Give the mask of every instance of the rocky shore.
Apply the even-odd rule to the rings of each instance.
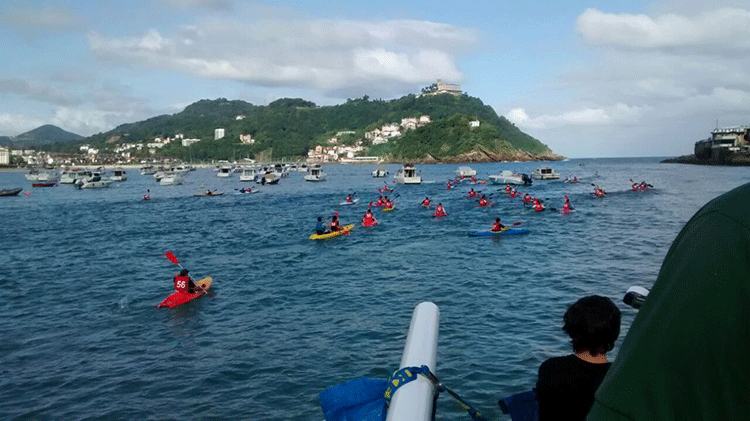
[[[523,151],[514,151],[511,153],[499,153],[491,151],[478,144],[472,151],[452,157],[442,158],[437,158],[429,154],[425,157],[420,159],[402,160],[395,160],[391,163],[402,162],[409,162],[422,164],[439,163],[469,163],[500,162],[517,161],[521,162],[538,161],[561,161],[566,158],[551,152],[538,155]]]
[[[663,163],[674,163],[698,165],[708,165],[731,166],[750,166],[750,156],[739,154],[733,154],[725,157],[721,160],[709,159],[701,159],[692,154],[673,158],[666,159],[660,162]]]

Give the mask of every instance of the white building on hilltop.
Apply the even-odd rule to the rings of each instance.
[[[223,128],[218,128],[216,129],[215,130],[215,135],[214,139],[217,140],[223,138],[225,135],[225,129]]]

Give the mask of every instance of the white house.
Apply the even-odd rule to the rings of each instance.
[[[0,165],[9,165],[10,163],[10,153],[9,149],[2,147],[0,147]]]
[[[252,138],[252,135],[248,134],[243,135],[242,133],[239,137],[240,142],[244,144],[253,144],[255,143],[255,139]]]
[[[223,128],[218,128],[216,129],[215,130],[215,134],[214,139],[217,140],[223,138],[225,135],[225,129]]]
[[[181,144],[183,145],[181,146],[187,147],[191,145],[200,141],[200,139],[194,138],[190,139],[182,139]]]
[[[469,127],[472,128],[478,127],[480,126],[480,122],[479,120],[469,121]]]

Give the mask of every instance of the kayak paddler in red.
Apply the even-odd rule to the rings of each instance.
[[[469,197],[475,197],[476,195],[476,193],[472,187],[469,193]]]
[[[452,187],[451,181],[448,181],[446,188],[447,189],[451,189]]]
[[[536,198],[534,198],[533,201],[533,206],[535,211],[540,212],[544,210],[545,209],[541,202]]]
[[[176,274],[173,279],[174,283],[175,292],[184,293],[189,293],[191,294],[196,292],[196,286],[190,277],[188,269],[182,269],[180,273]]]
[[[571,211],[569,199],[567,195],[564,195],[565,199],[565,202],[563,206],[563,212],[568,213]]]
[[[447,215],[441,203],[439,203],[436,208],[434,216],[445,216]]]
[[[338,213],[336,212],[332,218],[330,224],[330,231],[333,232],[338,231],[340,230],[338,218]]]
[[[483,206],[481,207],[487,206],[488,202],[486,198],[487,197],[483,195],[480,199],[479,202],[479,206]]]
[[[498,232],[502,231],[505,227],[505,226],[501,224],[500,219],[498,216],[495,221],[491,230],[493,232]]]
[[[509,182],[506,186],[505,191],[506,193],[510,193],[512,189],[512,188]]]
[[[365,226],[370,226],[375,225],[376,221],[372,213],[371,209],[368,208],[363,218],[362,219],[362,224]]]
[[[427,207],[431,206],[430,205],[430,201],[429,197],[427,197],[423,200],[422,205],[422,206]]]
[[[531,196],[527,193],[524,195],[523,202],[526,203],[532,202],[532,200]]]
[[[352,201],[352,196],[350,193],[346,198],[346,203],[352,203],[353,199]]]

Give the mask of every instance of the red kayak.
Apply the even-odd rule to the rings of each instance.
[[[157,307],[158,308],[166,307],[171,308],[184,304],[201,297],[206,294],[203,292],[191,293],[179,292],[175,292],[164,299]],[[207,291],[211,287],[212,279],[210,276],[195,282]]]
[[[433,213],[432,217],[443,217],[447,216],[447,213],[443,213],[437,214],[438,213],[434,214]]]
[[[489,207],[493,206],[496,202],[487,202],[486,204],[482,205],[481,204],[476,207]]]
[[[369,227],[373,226],[377,224],[377,220],[375,219],[370,220],[372,221],[363,221],[362,220],[361,225],[365,227]]]

